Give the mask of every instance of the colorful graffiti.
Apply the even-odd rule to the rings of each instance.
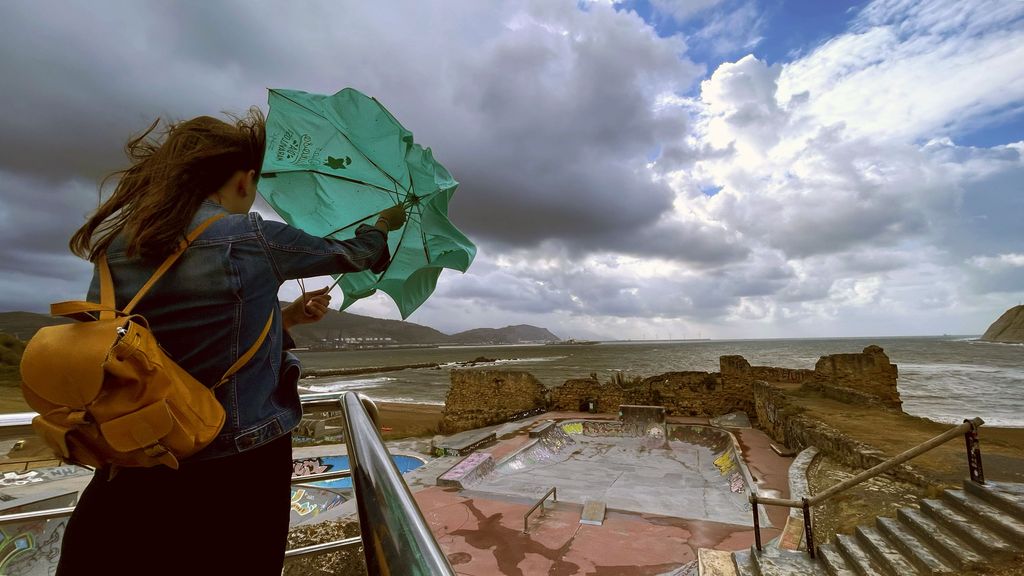
[[[332,469],[332,464],[326,462],[319,457],[313,457],[293,460],[293,477],[301,477],[314,474],[325,473]]]
[[[2,477],[0,477],[0,487],[20,486],[57,480],[78,476],[92,474],[92,472],[86,468],[72,465],[61,466],[35,469],[22,472],[4,472]]]
[[[584,427],[583,422],[570,422],[562,425],[562,429],[566,434],[573,435],[582,435],[584,431]]]
[[[292,513],[290,525],[293,526],[307,522],[318,515],[332,509],[346,501],[345,497],[338,493],[330,490],[310,487],[298,487],[293,489],[290,504]]]
[[[477,468],[484,464],[493,457],[490,453],[477,452],[468,456],[454,466],[442,475],[439,479],[458,482],[465,479],[471,474],[477,471]]]
[[[730,478],[730,491],[734,493],[739,493],[743,491],[744,487],[744,482],[741,475],[737,472],[733,472],[732,476]]]
[[[22,523],[7,524],[0,528],[0,574],[7,576],[47,576],[54,573],[59,559],[61,542],[67,523],[67,517],[48,520],[27,520]],[[18,498],[0,505],[0,514],[10,514],[42,509],[68,507],[73,506],[77,500],[77,492],[68,492],[60,495],[38,498]]]
[[[715,459],[714,464],[723,477],[733,471],[736,465],[734,459],[732,451],[730,450],[721,454]]]

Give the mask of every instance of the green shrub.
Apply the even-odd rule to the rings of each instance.
[[[0,333],[0,386],[20,386],[20,376],[19,367],[22,355],[25,348],[25,343],[11,335],[4,333]]]

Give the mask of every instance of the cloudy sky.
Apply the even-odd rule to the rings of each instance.
[[[68,254],[67,239],[96,205],[98,178],[124,165],[123,143],[157,116],[176,119],[266,105],[267,87],[328,93],[350,86],[379,99],[461,182],[450,209],[453,220],[480,248],[469,273],[445,272],[433,297],[408,319],[446,332],[524,323],[547,327],[563,338],[732,338],[979,334],[1004,310],[1024,300],[1024,0],[880,0],[873,1],[651,0],[618,2],[441,0],[393,2],[124,2],[11,0],[0,4],[0,295],[0,310],[46,311],[51,301],[81,298],[91,273],[90,265]],[[396,307],[382,294],[351,307],[354,313],[398,319]],[[294,298],[299,286],[291,281],[281,297]]]

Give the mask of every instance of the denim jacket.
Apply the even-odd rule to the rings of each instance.
[[[296,427],[302,414],[297,388],[297,363],[284,360],[279,289],[285,280],[365,270],[382,271],[390,260],[384,232],[364,224],[357,229],[355,238],[344,241],[319,238],[282,223],[263,220],[256,212],[245,215],[230,215],[210,225],[139,302],[132,313],[144,316],[165,352],[196,379],[209,386],[217,382],[230,366],[254,344],[272,312],[272,329],[254,357],[215,392],[226,411],[226,422],[217,439],[189,460],[209,459],[239,453],[280,437]],[[124,238],[118,237],[111,243],[107,255],[114,283],[117,308],[124,308],[160,263],[126,257]],[[189,231],[214,214],[227,211],[216,203],[204,201],[191,222]],[[94,274],[88,297],[89,301],[99,302],[98,274]]]

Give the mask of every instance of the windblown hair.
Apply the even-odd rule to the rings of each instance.
[[[260,170],[265,146],[265,118],[258,108],[252,107],[244,117],[231,116],[232,123],[206,116],[167,125],[163,131],[157,131],[161,119],[156,120],[141,134],[127,141],[125,151],[131,162],[130,167],[111,173],[100,183],[100,194],[110,179],[119,178],[112,194],[71,238],[69,245],[74,254],[95,262],[118,234],[125,234],[128,255],[151,259],[163,258],[172,253],[187,234],[187,228],[203,200],[220,189],[236,171]]]

